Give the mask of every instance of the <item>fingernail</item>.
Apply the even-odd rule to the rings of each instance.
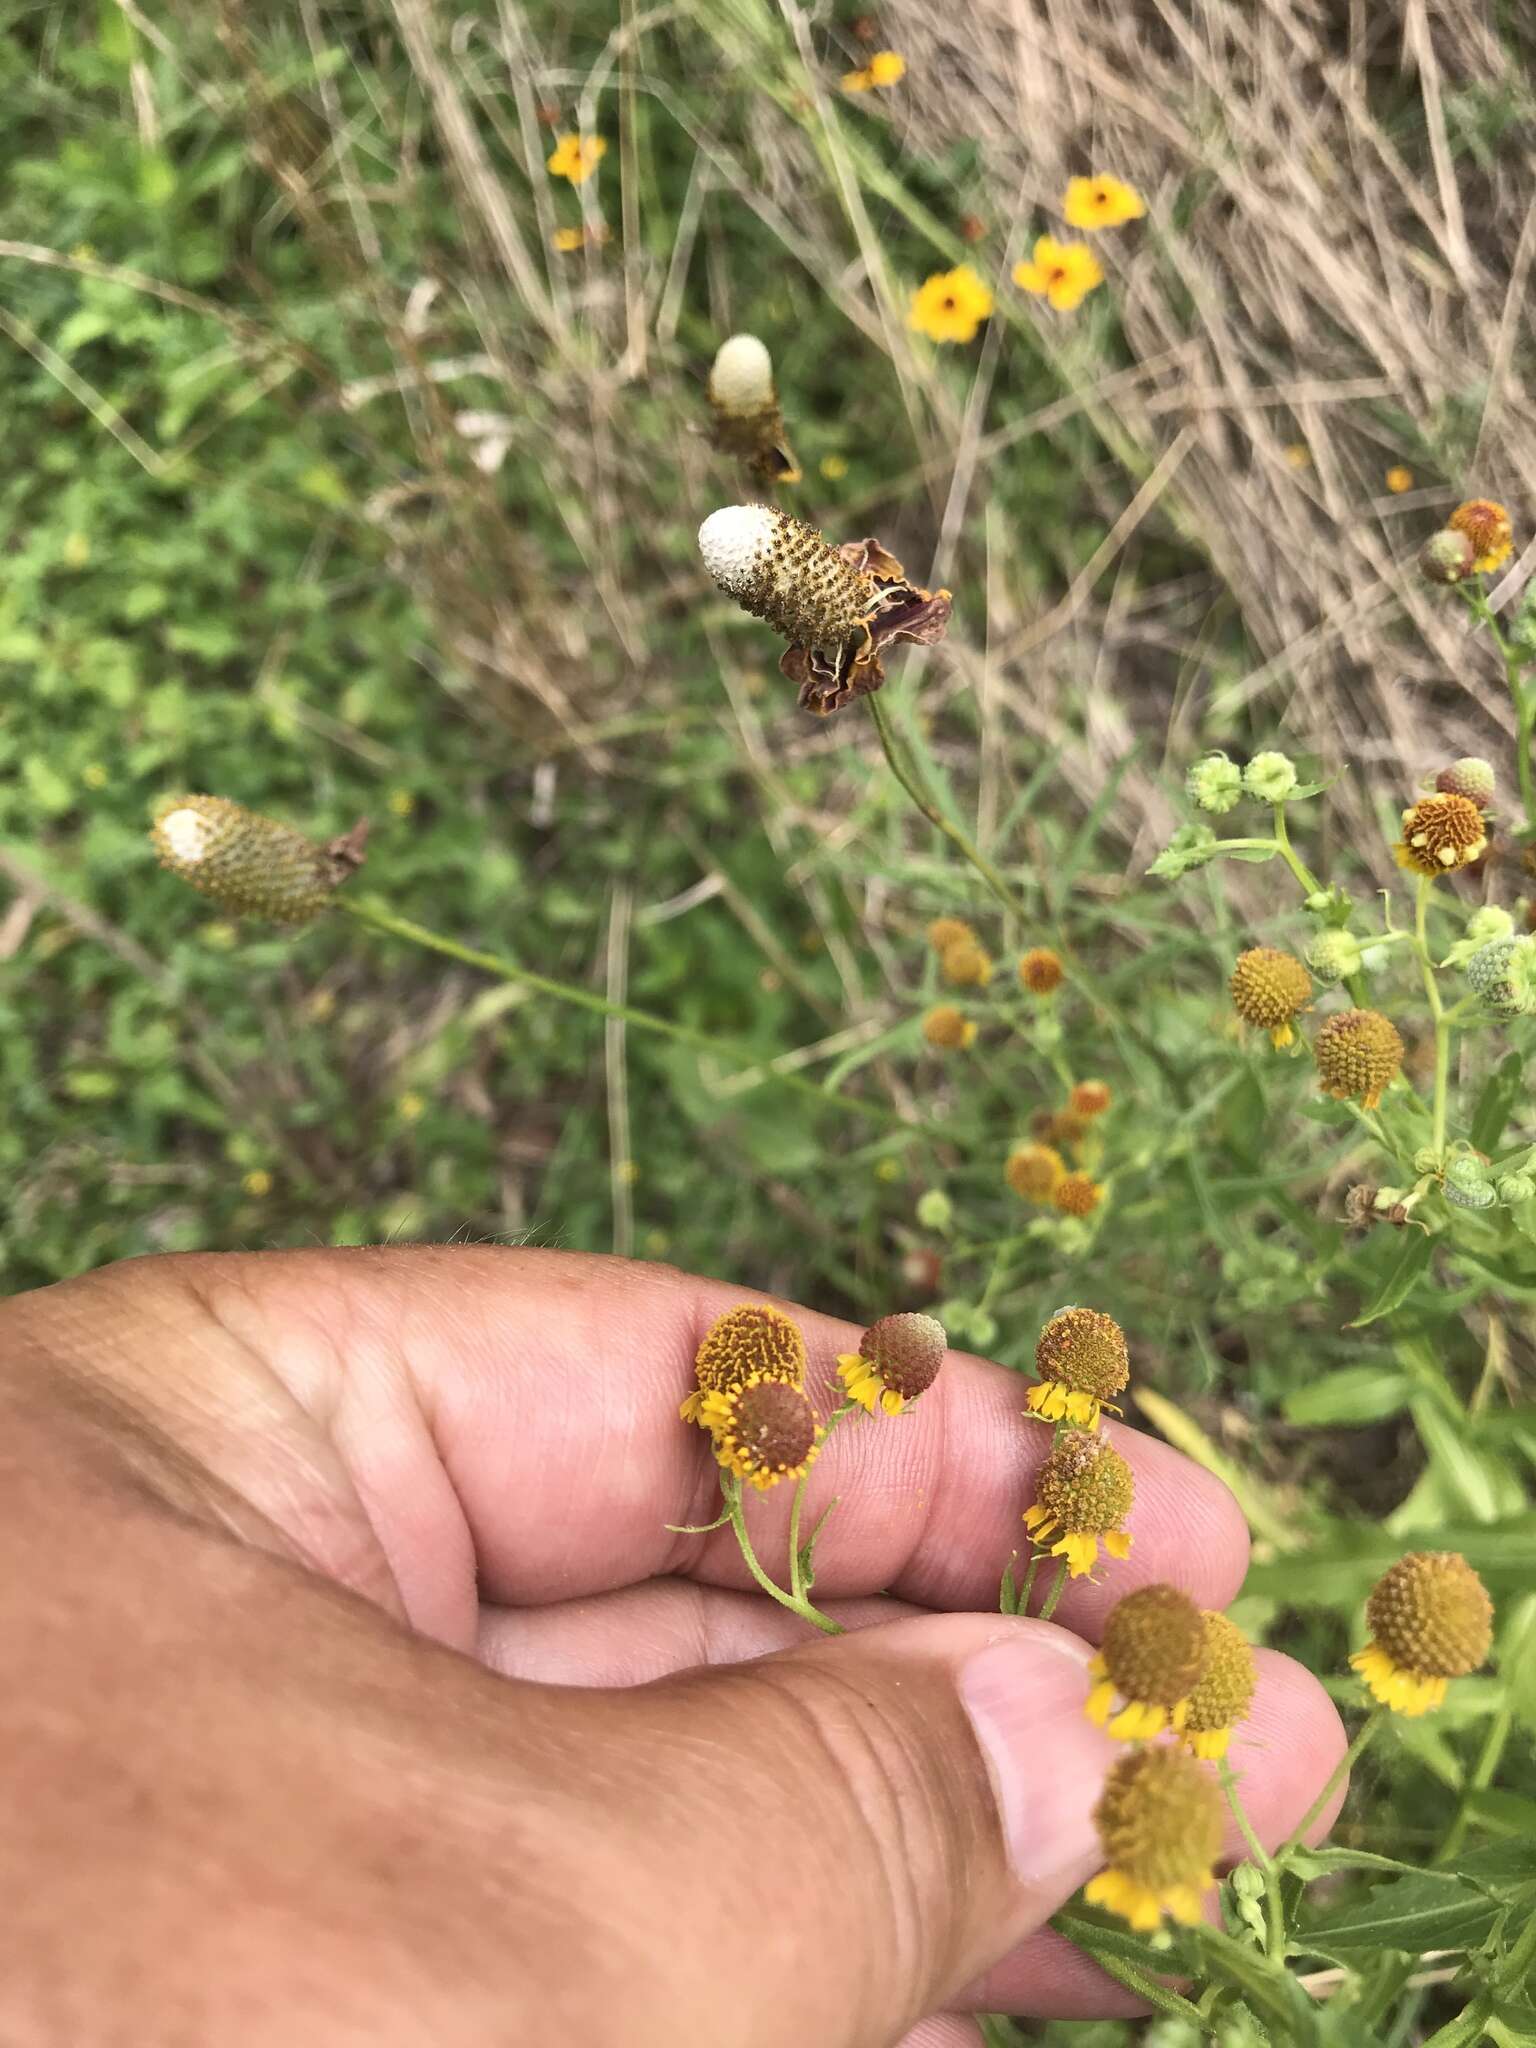
[[[1090,1686],[1087,1667],[1092,1652],[1079,1639],[1049,1624],[1021,1620],[1015,1633],[976,1653],[960,1670],[959,1695],[983,1753],[994,1791],[1010,1863],[1021,1883],[1059,1891],[1063,1898],[1099,1866],[1101,1859],[1092,1813],[1117,1747],[1084,1714]]]

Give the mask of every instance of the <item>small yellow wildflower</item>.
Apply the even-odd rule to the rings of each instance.
[[[1012,274],[1014,283],[1030,294],[1045,297],[1054,310],[1064,312],[1074,310],[1088,293],[1102,283],[1104,274],[1101,266],[1085,244],[1062,244],[1047,234],[1036,240],[1032,261],[1017,263]]]
[[[832,453],[822,458],[819,464],[820,474],[829,481],[839,481],[848,474],[849,466],[848,460],[840,454]]]
[[[1052,1190],[1052,1205],[1064,1214],[1082,1218],[1091,1214],[1103,1203],[1104,1187],[1085,1172],[1078,1171],[1065,1174]]]
[[[1039,1144],[1026,1144],[1016,1148],[1009,1156],[1005,1168],[1005,1177],[1011,1189],[1023,1199],[1041,1205],[1049,1205],[1055,1187],[1066,1172],[1065,1163],[1060,1154],[1050,1146]]]
[[[1037,1500],[1024,1514],[1026,1529],[1037,1544],[1048,1543],[1053,1535],[1059,1535],[1049,1554],[1066,1558],[1071,1578],[1090,1573],[1097,1559],[1100,1539],[1111,1558],[1123,1559],[1129,1554],[1132,1538],[1122,1525],[1134,1501],[1133,1477],[1128,1462],[1098,1433],[1070,1427],[1059,1434],[1037,1482]]]
[[[395,1106],[397,1115],[406,1123],[412,1123],[420,1119],[425,1112],[427,1105],[425,1097],[417,1091],[407,1090],[398,1097]]]
[[[1092,1308],[1070,1306],[1058,1310],[1046,1324],[1036,1346],[1036,1365],[1041,1381],[1026,1393],[1026,1408],[1033,1414],[1051,1421],[1067,1420],[1090,1430],[1097,1427],[1100,1412],[1129,1382],[1129,1361],[1125,1336],[1112,1317]]]
[[[966,1050],[975,1042],[978,1030],[975,1020],[967,1018],[955,1005],[943,1004],[930,1009],[922,1020],[922,1034],[928,1046],[943,1050]]]
[[[941,956],[940,964],[942,976],[950,985],[958,987],[971,986],[984,987],[990,982],[993,971],[993,963],[989,955],[973,940],[961,940],[945,948]]]
[[[1359,1099],[1366,1110],[1375,1110],[1383,1093],[1400,1072],[1405,1048],[1400,1034],[1390,1020],[1377,1011],[1352,1009],[1330,1015],[1319,1028],[1312,1046],[1321,1091],[1337,1100]]]
[[[929,276],[914,295],[908,317],[908,327],[937,343],[966,343],[974,338],[981,323],[991,315],[994,305],[993,292],[970,265],[963,264],[949,271]]]
[[[1182,1736],[1196,1757],[1215,1761],[1226,1754],[1234,1726],[1247,1716],[1258,1679],[1252,1649],[1242,1631],[1225,1615],[1208,1609],[1202,1616],[1205,1634],[1204,1670],[1190,1695]]]
[[[978,945],[979,941],[974,928],[965,921],[952,917],[944,916],[933,920],[926,929],[926,937],[932,950],[941,956],[952,946],[963,943]]]
[[[396,789],[391,791],[388,800],[388,808],[395,817],[408,820],[414,813],[416,808],[416,799],[413,793],[405,789]]]
[[[905,59],[899,52],[883,50],[874,53],[864,67],[845,74],[840,83],[845,92],[860,92],[892,86],[903,78],[907,68]]]
[[[1402,494],[1412,489],[1415,480],[1412,470],[1402,465],[1395,465],[1387,470],[1385,476],[1386,489],[1393,494]]]
[[[1075,1083],[1069,1093],[1069,1106],[1071,1111],[1080,1118],[1093,1119],[1105,1113],[1111,1107],[1112,1095],[1108,1084],[1100,1080],[1091,1079]]]
[[[1063,216],[1070,227],[1092,231],[1115,227],[1144,216],[1146,209],[1141,196],[1129,184],[1108,174],[1101,173],[1091,177],[1075,177],[1070,180],[1062,204]]]
[[[1470,798],[1456,793],[1438,793],[1424,797],[1403,813],[1403,841],[1394,849],[1398,866],[1431,878],[1474,862],[1487,850],[1487,826],[1477,803]]]
[[[572,131],[559,136],[554,150],[546,161],[546,168],[552,176],[563,178],[574,184],[581,184],[591,176],[607,151],[607,141],[601,136],[583,137]]]
[[[1483,1664],[1491,1644],[1492,1606],[1476,1571],[1456,1552],[1407,1554],[1385,1572],[1369,1596],[1366,1611],[1372,1640],[1349,1660],[1377,1700],[1407,1717],[1417,1717],[1443,1703],[1449,1679],[1467,1675]]]
[[[1050,995],[1064,979],[1064,967],[1059,955],[1050,948],[1038,947],[1029,950],[1019,959],[1017,971],[1019,980],[1025,989],[1036,995]]]
[[[805,1392],[788,1380],[752,1375],[742,1386],[703,1395],[699,1419],[713,1435],[716,1461],[761,1492],[786,1479],[799,1480],[815,1460],[823,1435]]]
[[[883,1316],[865,1331],[857,1353],[838,1355],[837,1370],[850,1398],[872,1414],[882,1411],[894,1416],[933,1384],[948,1352],[945,1328],[934,1318],[916,1311]]]
[[[1170,1727],[1181,1732],[1186,1724],[1190,1696],[1203,1674],[1207,1643],[1203,1614],[1186,1594],[1161,1582],[1130,1592],[1116,1604],[1106,1620],[1100,1649],[1088,1667],[1094,1684],[1084,1711],[1114,1739],[1149,1740]]]
[[[1497,568],[1511,555],[1513,544],[1512,524],[1505,506],[1494,501],[1474,500],[1459,505],[1447,521],[1448,529],[1463,534],[1472,544],[1475,551],[1472,567],[1476,573],[1487,573]]]
[[[1234,1008],[1244,1023],[1268,1030],[1276,1048],[1288,1047],[1294,1040],[1292,1021],[1309,1003],[1312,992],[1311,978],[1303,964],[1285,951],[1270,947],[1256,947],[1240,953],[1230,976],[1229,990]]]
[[[591,226],[557,228],[552,237],[552,246],[559,253],[574,253],[587,246],[600,247],[610,241],[610,231],[603,223],[597,223]]]
[[[798,1388],[803,1385],[808,1359],[803,1334],[790,1316],[767,1303],[739,1304],[715,1320],[701,1342],[695,1357],[696,1390],[680,1405],[680,1419],[690,1422],[701,1420],[704,1399],[712,1393],[729,1392],[755,1378],[780,1379]]]
[[[273,1186],[273,1175],[264,1169],[253,1169],[244,1175],[241,1182],[242,1189],[249,1196],[255,1199],[261,1199],[269,1194]]]
[[[1109,1771],[1094,1817],[1109,1867],[1086,1885],[1085,1900],[1121,1916],[1135,1931],[1155,1933],[1165,1913],[1183,1924],[1194,1926],[1201,1921],[1203,1896],[1214,1883],[1214,1865],[1221,1849],[1225,1819],[1221,1797],[1209,1772],[1176,1748],[1160,1747],[1137,1750],[1119,1759]]]
[[[1309,448],[1304,443],[1294,443],[1286,446],[1283,451],[1283,458],[1289,468],[1296,472],[1311,467],[1312,459]]]

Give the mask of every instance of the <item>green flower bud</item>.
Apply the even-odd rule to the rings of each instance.
[[[1536,1193],[1536,1179],[1524,1171],[1503,1175],[1496,1183],[1497,1197],[1503,1203],[1512,1207],[1529,1199]]]
[[[949,1196],[941,1189],[929,1189],[922,1194],[917,1203],[915,1212],[917,1220],[925,1229],[943,1232],[948,1230],[953,1220],[953,1205]]]
[[[1470,1210],[1482,1210],[1494,1205],[1496,1198],[1495,1190],[1481,1161],[1465,1156],[1452,1161],[1446,1169],[1443,1186],[1444,1195],[1453,1205]]]
[[[1221,815],[1232,809],[1242,795],[1243,775],[1239,767],[1222,752],[1214,752],[1190,767],[1187,777],[1187,790],[1192,799],[1202,810]]]
[[[1500,939],[1478,950],[1466,964],[1467,981],[1484,1006],[1495,1015],[1505,1016],[1528,1014],[1536,1009],[1536,939],[1525,937]]]
[[[1211,850],[1217,845],[1217,835],[1211,828],[1202,824],[1189,824],[1178,829],[1167,846],[1152,863],[1147,871],[1150,875],[1162,877],[1177,877],[1202,864],[1211,857]]]
[[[1466,924],[1464,938],[1476,948],[1511,936],[1514,929],[1514,921],[1509,911],[1498,906],[1488,905],[1480,908],[1471,915]]]
[[[1413,1163],[1415,1173],[1419,1175],[1434,1174],[1440,1170],[1441,1156],[1433,1147],[1426,1146],[1420,1148],[1415,1152]]]
[[[970,1320],[970,1338],[980,1352],[987,1353],[995,1343],[998,1333],[998,1326],[995,1318],[988,1312],[978,1308],[972,1312]]]
[[[1445,585],[1456,585],[1472,572],[1476,551],[1469,537],[1458,531],[1447,528],[1432,534],[1420,551],[1418,562],[1421,575],[1430,582]]]
[[[1296,769],[1289,757],[1279,751],[1268,751],[1255,756],[1249,763],[1243,775],[1244,787],[1250,795],[1272,804],[1284,801],[1296,787],[1298,778]]]
[[[1307,961],[1320,980],[1331,983],[1341,982],[1361,970],[1362,949],[1353,934],[1341,929],[1329,929],[1318,934],[1307,951]]]
[[[1481,757],[1462,757],[1439,771],[1434,778],[1434,786],[1437,792],[1459,794],[1474,802],[1482,809],[1486,809],[1494,798],[1496,786],[1495,774],[1491,764]]]

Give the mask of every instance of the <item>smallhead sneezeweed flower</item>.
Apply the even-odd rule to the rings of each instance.
[[[730,336],[718,349],[709,377],[708,395],[713,415],[715,446],[723,453],[743,459],[751,475],[761,482],[791,484],[800,481],[802,471],[789,447],[769,351],[757,336],[745,333]]]
[[[1471,1674],[1485,1661],[1491,1642],[1492,1606],[1479,1577],[1462,1556],[1452,1552],[1416,1552],[1406,1555],[1388,1569],[1370,1593],[1366,1612],[1371,1641],[1350,1660],[1376,1699],[1398,1713],[1414,1718],[1441,1705],[1450,1679]]]
[[[555,148],[547,160],[546,167],[552,176],[563,178],[574,184],[583,183],[591,176],[607,151],[607,141],[600,136],[583,137],[576,132],[559,134]]]
[[[1085,1900],[1119,1915],[1136,1931],[1154,1932],[1166,1914],[1185,1925],[1201,1921],[1203,1897],[1214,1883],[1214,1866],[1222,1846],[1225,1818],[1221,1797],[1210,1775],[1193,1758],[1174,1747],[1144,1748],[1120,1758],[1110,1769],[1094,1817],[1108,1867],[1086,1885]]]
[[[1129,1360],[1125,1338],[1118,1324],[1106,1313],[1086,1307],[1068,1306],[1057,1311],[1046,1324],[1036,1345],[1036,1364],[1041,1382],[1026,1392],[1026,1407],[1031,1413],[1051,1421],[1066,1419],[1090,1430],[1096,1428],[1102,1406],[1111,1406],[1113,1398],[1129,1383]]]
[[[933,951],[941,957],[951,946],[963,943],[979,946],[978,935],[970,924],[958,918],[942,916],[930,922],[926,929],[926,938]]]
[[[1184,1729],[1191,1695],[1203,1674],[1207,1643],[1203,1614],[1185,1594],[1167,1584],[1154,1584],[1125,1595],[1110,1612],[1105,1624],[1100,1649],[1088,1668],[1094,1684],[1085,1708],[1086,1715],[1115,1739],[1148,1740],[1169,1728]]]
[[[1056,991],[1064,977],[1064,967],[1059,955],[1049,948],[1037,947],[1026,951],[1018,962],[1018,978],[1025,989],[1034,995],[1046,995]]]
[[[1473,572],[1476,554],[1475,546],[1465,533],[1447,528],[1431,535],[1419,551],[1418,564],[1420,574],[1430,583],[1448,586],[1457,585]]]
[[[1031,295],[1045,297],[1053,310],[1064,312],[1075,310],[1086,296],[1102,282],[1104,273],[1097,259],[1086,245],[1061,243],[1048,234],[1038,238],[1034,246],[1033,259],[1016,264],[1012,273],[1013,282]]]
[[[991,289],[969,264],[962,264],[947,272],[930,275],[915,294],[908,315],[908,327],[937,343],[967,343],[973,339],[981,323],[990,317],[995,303]]]
[[[883,50],[874,52],[865,66],[845,74],[841,80],[841,89],[846,92],[856,93],[889,87],[897,83],[904,77],[907,67],[904,57],[896,51]]]
[[[1258,1680],[1252,1648],[1240,1629],[1224,1614],[1206,1609],[1202,1616],[1206,1638],[1202,1673],[1189,1696],[1183,1731],[1184,1740],[1198,1758],[1215,1761],[1226,1754],[1233,1728],[1247,1716]]]
[[[1038,1478],[1035,1503],[1024,1513],[1025,1526],[1035,1543],[1050,1544],[1050,1555],[1066,1557],[1070,1577],[1088,1575],[1096,1561],[1101,1539],[1109,1556],[1121,1560],[1129,1554],[1132,1538],[1123,1525],[1135,1499],[1131,1466],[1099,1433],[1070,1427],[1059,1434]]]
[[[1536,1012],[1536,938],[1525,936],[1500,938],[1476,950],[1466,962],[1466,973],[1469,984],[1485,1008],[1497,1015],[1512,1016]]]
[[[1081,1118],[1094,1119],[1107,1112],[1111,1105],[1112,1097],[1108,1084],[1098,1079],[1087,1079],[1073,1085],[1069,1093],[1069,1109]]]
[[[712,1434],[717,1462],[761,1492],[786,1479],[799,1480],[814,1461],[823,1435],[806,1394],[789,1380],[754,1376],[738,1387],[704,1395],[700,1419]]]
[[[1480,757],[1462,757],[1439,771],[1435,777],[1434,787],[1440,793],[1457,795],[1470,800],[1481,809],[1485,809],[1492,803],[1496,789],[1495,773],[1491,763]]]
[[[1478,804],[1465,795],[1435,793],[1424,797],[1402,813],[1403,841],[1395,848],[1398,865],[1431,878],[1471,864],[1483,854],[1487,845],[1487,827]]]
[[[1403,465],[1394,465],[1385,472],[1385,483],[1388,490],[1394,494],[1402,494],[1413,488],[1414,476],[1412,470]]]
[[[1081,1218],[1092,1214],[1103,1201],[1104,1188],[1090,1174],[1080,1171],[1073,1171],[1065,1174],[1054,1186],[1051,1196],[1052,1205],[1064,1214]]]
[[[962,987],[970,986],[984,987],[990,982],[994,969],[993,960],[972,937],[960,940],[944,948],[940,958],[940,967],[944,980],[953,986]]]
[[[809,1363],[804,1339],[799,1327],[789,1315],[765,1302],[738,1305],[716,1319],[701,1342],[695,1358],[696,1388],[680,1406],[680,1416],[683,1421],[703,1423],[703,1406],[707,1395],[732,1391],[753,1378],[778,1379],[800,1389]]]
[[[947,1352],[947,1337],[942,1324],[932,1317],[915,1311],[883,1316],[865,1331],[857,1353],[839,1355],[836,1368],[849,1397],[872,1414],[882,1411],[893,1416],[924,1393],[936,1378]]]
[[[1459,505],[1447,521],[1448,530],[1465,535],[1474,549],[1473,571],[1486,574],[1499,567],[1511,555],[1513,544],[1512,523],[1505,507],[1495,501],[1473,500]]]
[[[363,861],[367,835],[366,823],[321,846],[290,827],[227,799],[203,793],[168,797],[157,806],[151,834],[161,865],[230,912],[294,926],[308,921],[326,907],[337,888]]]
[[[1054,1188],[1067,1171],[1065,1162],[1055,1148],[1040,1144],[1025,1144],[1014,1149],[1009,1155],[1005,1170],[1005,1177],[1011,1189],[1023,1199],[1042,1206],[1049,1205]]]
[[[1245,1023],[1268,1030],[1273,1044],[1280,1049],[1294,1042],[1293,1019],[1309,1003],[1313,987],[1305,966],[1293,956],[1277,948],[1259,947],[1242,952],[1235,963],[1228,988],[1235,1011]]]
[[[1243,793],[1243,776],[1241,768],[1223,752],[1214,752],[1191,765],[1187,773],[1186,784],[1190,797],[1200,809],[1216,815],[1224,814],[1234,807]]]
[[[1145,203],[1133,187],[1112,175],[1101,173],[1090,177],[1074,177],[1069,181],[1062,204],[1063,215],[1068,225],[1081,230],[1093,231],[1115,227],[1145,216]]]
[[[1401,1068],[1405,1046],[1395,1026],[1382,1014],[1373,1010],[1350,1009],[1327,1017],[1319,1029],[1312,1048],[1322,1091],[1337,1100],[1358,1099],[1366,1110],[1376,1109],[1387,1086],[1395,1079]]]
[[[931,645],[944,638],[953,605],[947,589],[933,593],[909,583],[899,563],[872,537],[833,546],[818,532],[786,514],[760,504],[723,507],[703,521],[698,539],[705,567],[720,588],[791,643],[780,662],[781,671],[799,686],[799,704],[819,717],[830,714],[852,698],[878,690],[885,679],[880,656],[886,647],[904,641]]]
[[[924,1015],[921,1028],[924,1040],[931,1047],[942,1050],[967,1050],[976,1040],[978,1025],[953,1004],[942,1004],[932,1008]]]

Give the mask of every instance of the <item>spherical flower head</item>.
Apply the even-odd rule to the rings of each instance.
[[[1243,772],[1224,752],[1213,752],[1190,766],[1186,780],[1188,792],[1193,802],[1204,811],[1218,815],[1231,811],[1243,793]]]
[[[1144,201],[1132,186],[1109,174],[1100,173],[1089,177],[1074,177],[1069,182],[1062,203],[1063,216],[1070,227],[1090,232],[1118,226],[1143,217],[1146,211]]]
[[[741,333],[729,337],[717,351],[709,377],[709,396],[714,403],[732,412],[750,412],[776,404],[776,397],[771,356],[765,344],[756,335]]]
[[[1123,1332],[1113,1318],[1101,1311],[1073,1305],[1058,1310],[1047,1322],[1036,1345],[1036,1366],[1041,1380],[1025,1397],[1029,1411],[1051,1421],[1068,1420],[1091,1430],[1097,1426],[1100,1410],[1127,1386],[1129,1375],[1128,1350]]]
[[[1187,1719],[1189,1698],[1203,1673],[1207,1645],[1203,1613],[1187,1595],[1168,1584],[1153,1584],[1126,1595],[1112,1609],[1106,1621],[1100,1649],[1088,1668],[1094,1683],[1085,1712],[1114,1739],[1148,1740],[1170,1727],[1182,1731]]]
[[[866,65],[843,75],[840,85],[845,92],[859,92],[887,88],[899,82],[905,75],[907,67],[904,57],[896,51],[884,50],[873,53]]]
[[[1418,556],[1418,568],[1423,579],[1435,585],[1454,586],[1473,573],[1476,554],[1475,546],[1465,533],[1447,527],[1432,534],[1422,547]]]
[[[1481,809],[1485,809],[1492,803],[1496,788],[1495,774],[1492,765],[1482,757],[1462,757],[1438,771],[1435,777],[1435,788],[1439,793],[1459,795],[1470,800]]]
[[[1526,1172],[1517,1172],[1502,1176],[1495,1185],[1499,1202],[1512,1207],[1536,1197],[1536,1179]]]
[[[908,327],[937,343],[969,343],[994,309],[993,292],[970,265],[964,263],[947,272],[930,275],[914,295],[908,314]]]
[[[1009,1156],[1005,1170],[1005,1177],[1011,1189],[1023,1199],[1042,1206],[1049,1205],[1054,1188],[1067,1171],[1065,1162],[1054,1148],[1040,1144],[1028,1144],[1016,1148]]]
[[[1071,1427],[1059,1433],[1037,1481],[1036,1500],[1022,1518],[1034,1542],[1045,1544],[1055,1535],[1050,1555],[1066,1557],[1072,1578],[1090,1573],[1096,1561],[1101,1538],[1108,1555],[1121,1560],[1128,1555],[1132,1539],[1123,1526],[1135,1498],[1130,1464],[1099,1433]]]
[[[1467,981],[1483,1006],[1494,1014],[1509,1017],[1536,1012],[1536,938],[1524,935],[1497,939],[1479,948],[1466,962]]]
[[[1064,966],[1058,954],[1049,948],[1031,948],[1019,959],[1017,971],[1019,980],[1025,989],[1035,995],[1049,995],[1057,989],[1064,978]]]
[[[942,1050],[967,1050],[976,1040],[978,1025],[954,1005],[944,1004],[933,1007],[924,1015],[921,1026],[923,1038],[929,1046]]]
[[[822,1435],[809,1400],[799,1387],[786,1380],[752,1376],[740,1387],[704,1395],[700,1420],[712,1433],[717,1462],[761,1492],[786,1479],[797,1480],[805,1475],[818,1452]]]
[[[577,133],[571,132],[559,135],[554,150],[547,160],[546,167],[552,176],[563,178],[574,184],[581,184],[591,176],[607,151],[607,141],[601,136],[583,137]]]
[[[1387,469],[1384,480],[1388,490],[1394,494],[1402,494],[1413,488],[1414,478],[1412,470],[1403,465],[1395,465]]]
[[[1080,1218],[1088,1217],[1101,1205],[1104,1194],[1104,1188],[1086,1172],[1074,1171],[1063,1175],[1053,1188],[1051,1198],[1052,1206],[1065,1215]]]
[[[1135,1931],[1156,1932],[1165,1914],[1185,1925],[1197,1925],[1203,1917],[1203,1898],[1214,1882],[1214,1865],[1221,1851],[1225,1820],[1222,1798],[1208,1771],[1181,1750],[1162,1746],[1141,1749],[1121,1757],[1109,1770],[1094,1816],[1108,1868],[1089,1882],[1084,1899],[1124,1918]]]
[[[994,969],[994,963],[988,954],[973,940],[960,940],[946,947],[941,955],[940,968],[944,980],[953,986],[969,986],[984,987],[990,982]]]
[[[1474,551],[1473,570],[1478,573],[1488,573],[1499,567],[1510,555],[1513,544],[1511,520],[1505,507],[1495,501],[1473,500],[1459,505],[1446,523],[1449,530],[1466,536]]]
[[[1353,934],[1343,929],[1333,928],[1319,932],[1308,948],[1307,962],[1320,980],[1330,984],[1341,982],[1360,971],[1362,964],[1362,948]]]
[[[1497,905],[1485,905],[1472,913],[1465,926],[1464,939],[1477,949],[1493,942],[1513,936],[1514,920],[1509,911]]]
[[[1069,1093],[1069,1109],[1077,1116],[1092,1120],[1107,1112],[1112,1103],[1112,1093],[1107,1083],[1096,1079],[1089,1079],[1074,1084]]]
[[[915,1207],[916,1220],[923,1228],[943,1232],[949,1229],[954,1219],[954,1205],[948,1193],[941,1188],[929,1188],[920,1196]]]
[[[188,794],[167,798],[156,808],[151,834],[161,865],[228,911],[291,926],[306,922],[327,906],[340,881],[361,859],[361,837],[324,847],[287,826],[228,799],[204,794]]]
[[[929,945],[936,954],[942,956],[951,946],[964,943],[979,946],[979,939],[973,927],[963,920],[947,916],[934,919],[926,928],[926,937]]]
[[[1251,759],[1243,773],[1244,787],[1251,796],[1273,804],[1285,801],[1297,787],[1298,777],[1293,761],[1283,753],[1271,750],[1258,754]]]
[[[1447,1201],[1459,1208],[1474,1211],[1484,1210],[1495,1205],[1497,1194],[1484,1160],[1467,1155],[1455,1159],[1446,1167],[1442,1183],[1442,1191]]]
[[[1369,1596],[1366,1612],[1371,1641],[1350,1660],[1377,1699],[1396,1712],[1415,1717],[1442,1704],[1448,1681],[1475,1671],[1486,1659],[1492,1638],[1492,1605],[1477,1574],[1461,1555],[1451,1552],[1408,1553],[1386,1571]]]
[[[1367,1110],[1377,1107],[1383,1093],[1400,1071],[1404,1054],[1403,1040],[1389,1019],[1373,1010],[1352,1009],[1329,1016],[1318,1030],[1313,1048],[1321,1091],[1337,1100],[1358,1099]]]
[[[906,1312],[884,1316],[866,1330],[857,1353],[838,1356],[838,1374],[851,1398],[871,1413],[897,1414],[932,1385],[945,1359],[948,1341],[943,1325],[927,1314]]]
[[[1258,1681],[1252,1648],[1240,1629],[1226,1615],[1208,1610],[1202,1614],[1205,1637],[1204,1659],[1201,1674],[1190,1694],[1184,1727],[1184,1738],[1196,1756],[1210,1761],[1225,1756],[1233,1728],[1247,1716]]]
[[[1237,958],[1228,984],[1234,1009],[1245,1023],[1268,1030],[1275,1047],[1285,1047],[1293,1041],[1292,1019],[1309,1003],[1313,987],[1305,966],[1293,956],[1277,948],[1259,947],[1247,950]]]
[[[702,1341],[695,1356],[696,1389],[680,1407],[682,1420],[703,1422],[704,1399],[712,1393],[727,1393],[754,1378],[782,1380],[796,1387],[803,1386],[809,1358],[799,1325],[786,1313],[765,1302],[735,1306],[715,1320]]]
[[[1013,282],[1028,294],[1044,297],[1055,312],[1074,311],[1089,293],[1102,283],[1104,274],[1097,259],[1086,245],[1060,242],[1050,235],[1043,235],[1035,242],[1032,260],[1017,263],[1012,272]]]
[[[1483,855],[1487,844],[1487,830],[1480,807],[1468,797],[1450,793],[1425,796],[1402,814],[1403,838],[1395,852],[1400,866],[1431,878],[1471,864]]]

